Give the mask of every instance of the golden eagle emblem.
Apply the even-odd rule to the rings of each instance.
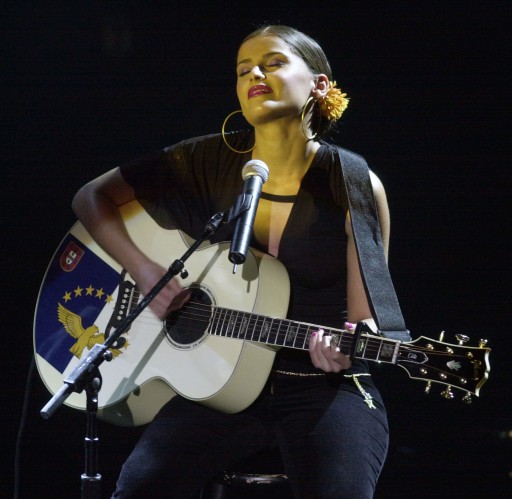
[[[78,358],[80,358],[85,348],[91,349],[96,343],[104,343],[105,339],[104,334],[99,332],[99,328],[94,324],[86,328],[83,327],[81,317],[77,314],[64,307],[60,302],[58,305],[58,319],[62,324],[67,333],[76,340],[75,344],[70,348],[70,352]],[[111,348],[110,350],[114,357],[122,353],[120,350]]]

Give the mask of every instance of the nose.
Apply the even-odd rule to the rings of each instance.
[[[251,77],[257,79],[261,79],[265,77],[265,75],[264,73],[259,65],[255,65],[251,70]]]

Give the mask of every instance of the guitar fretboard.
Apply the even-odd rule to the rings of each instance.
[[[362,359],[379,362],[396,363],[400,342],[393,340],[363,333],[357,337],[351,332],[345,330],[333,329],[311,324],[260,315],[219,307],[212,307],[210,323],[208,332],[214,335],[245,340],[277,346],[304,350],[308,350],[308,340],[312,332],[323,328],[324,333],[332,337],[331,342],[341,349],[342,353]]]

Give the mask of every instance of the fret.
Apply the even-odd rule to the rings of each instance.
[[[381,352],[378,360],[384,362],[395,363],[398,355],[399,348],[400,342],[398,342],[391,340],[382,339]]]
[[[274,340],[273,343],[275,345],[282,345],[280,338],[281,319],[277,318],[273,318],[272,321],[272,328]]]
[[[368,359],[367,355],[366,354],[369,341],[368,340],[368,336],[362,335],[361,334],[360,343],[360,349],[362,346],[362,355],[361,353],[362,358],[367,359]]]
[[[287,335],[282,333],[283,325],[283,320],[281,319],[276,319],[276,321],[279,320],[279,322],[276,329],[276,338],[274,344],[277,345],[283,345]]]
[[[232,318],[232,311],[228,309],[224,309],[224,316],[222,332],[223,330],[223,336],[227,337],[231,337],[232,326],[231,322]]]
[[[250,323],[250,315],[242,312],[240,314],[239,337],[246,339],[248,335],[248,331]]]
[[[270,344],[276,344],[277,338],[277,333],[274,328],[274,319],[272,318],[270,318],[270,323],[268,337],[267,343]]]
[[[296,325],[289,321],[287,321],[288,323],[283,344],[286,346],[291,347],[295,347],[295,342],[297,338],[298,329],[297,325]]]
[[[255,338],[255,332],[257,332],[258,322],[258,316],[252,315],[252,313],[250,317],[251,333],[250,338],[247,338],[251,341],[257,341]]]
[[[210,320],[208,321],[208,325],[206,328],[206,332],[209,334],[215,334],[214,330],[215,326],[215,322],[216,320],[215,318],[217,314],[217,310],[214,306],[213,308],[212,306],[210,316]]]
[[[219,331],[219,327],[221,324],[221,316],[220,318],[221,313],[221,309],[215,307],[214,312],[214,327],[212,331],[212,333],[216,335],[220,335]]]
[[[379,353],[382,346],[382,342],[380,338],[375,338],[372,336],[364,335],[365,339],[365,348],[362,357],[368,360],[374,360],[376,361],[379,357]],[[375,349],[373,348],[378,341],[380,343],[379,347],[376,352]],[[368,352],[368,346],[370,346],[370,350]]]
[[[349,355],[350,353],[354,338],[352,334],[346,331],[341,331],[339,335],[338,346],[340,349],[341,353],[346,354],[344,355]],[[348,347],[344,345],[343,344],[343,343],[345,339],[347,339],[346,343],[348,343]]]
[[[357,341],[354,352],[354,357],[359,358],[363,358],[364,360],[364,352],[366,345],[366,340],[365,338],[362,334]]]
[[[272,327],[273,319],[267,316],[263,322],[263,328],[265,332],[265,341],[268,345],[268,343],[272,343]]]
[[[301,347],[299,348],[306,350],[308,347],[307,342],[311,332],[311,329],[317,329],[312,326],[306,325],[299,325],[298,327],[298,331],[304,330],[304,332],[303,336],[304,336]]]
[[[237,325],[236,318],[237,312],[233,310],[229,310],[229,318],[227,326],[227,330],[228,336],[233,337],[237,337],[236,335],[238,328],[237,330]]]
[[[219,337],[220,336],[225,336],[225,327],[226,323],[225,319],[226,313],[226,309],[222,308],[220,309],[219,310],[219,326],[221,326],[217,329]]]
[[[235,318],[236,338],[241,339],[245,339],[245,336],[244,336],[246,328],[245,319],[244,313],[240,311],[236,311],[235,316]]]
[[[260,341],[260,326],[259,324],[260,320],[258,315],[253,315],[252,318],[252,328],[251,341],[258,342]]]
[[[240,339],[240,332],[241,334],[240,326],[240,322],[239,318],[240,312],[237,310],[233,310],[231,314],[232,316],[231,325],[232,323],[232,337],[237,338],[235,339]]]
[[[237,311],[228,309],[227,312],[228,319],[227,320],[227,336],[231,337],[232,338],[237,338],[237,330],[238,332],[237,323]]]
[[[384,343],[381,339],[379,346],[376,356],[374,360],[379,360],[382,349]]]
[[[257,315],[252,315],[252,319],[253,329],[251,337],[252,340],[258,342],[259,340],[260,334],[260,330],[261,316]]]
[[[269,321],[265,319],[267,318],[262,317],[261,331],[260,336],[260,341],[267,343],[269,334],[270,326]]]
[[[231,319],[232,327],[232,337],[239,339],[243,338],[241,335],[241,312],[237,310],[233,310],[232,313],[232,321]]]
[[[223,336],[227,337],[231,337],[231,325],[232,311],[228,309],[223,309],[223,319],[222,332]]]

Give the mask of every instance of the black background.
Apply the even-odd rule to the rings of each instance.
[[[508,360],[510,258],[509,196],[511,180],[508,150],[510,103],[508,2],[310,2],[298,8],[297,2],[130,2],[10,2],[2,8],[2,76],[1,91],[3,268],[2,331],[2,444],[6,463],[3,481],[13,491],[15,447],[19,444],[20,497],[78,497],[83,463],[84,414],[64,406],[47,422],[38,413],[50,396],[36,372],[28,377],[33,348],[32,322],[39,287],[54,250],[76,219],[69,206],[74,192],[88,180],[122,162],[190,136],[219,131],[224,117],[237,108],[234,63],[240,39],[265,20],[292,25],[317,38],[329,57],[336,80],[352,99],[341,125],[335,142],[364,155],[386,186],[392,215],[390,267],[407,325],[414,336],[436,337],[444,329],[449,341],[457,332],[469,335],[473,344],[486,337],[492,349],[490,378],[471,406],[443,399],[436,388],[426,397],[421,383],[410,380],[404,370],[378,366],[375,378],[386,398],[392,431],[389,457],[378,488],[377,498],[510,497],[512,464],[511,372]],[[106,495],[110,491],[120,465],[140,429],[123,429],[100,422],[100,466]],[[17,441],[25,399],[27,412],[21,441]]]

